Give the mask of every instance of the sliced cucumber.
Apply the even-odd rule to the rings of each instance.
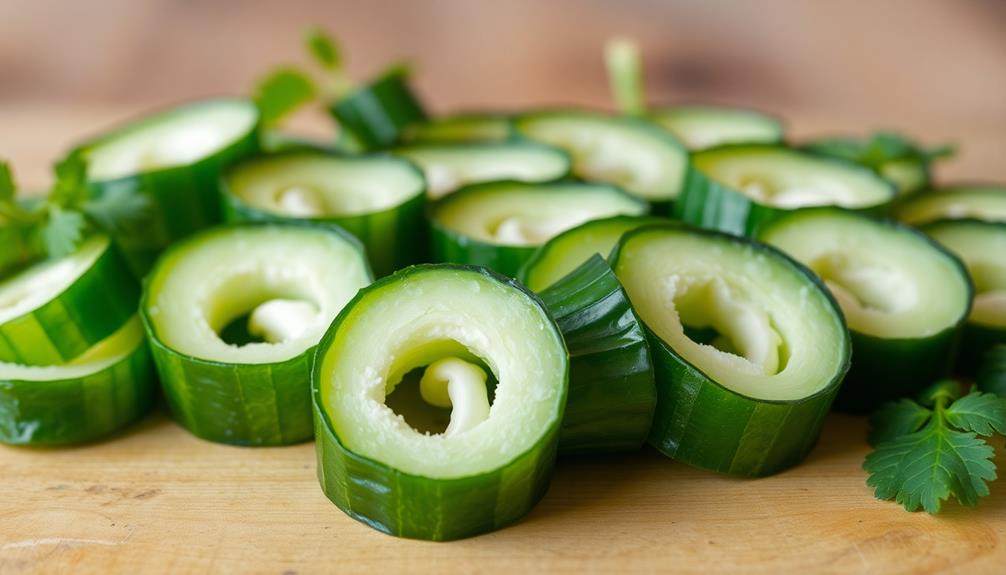
[[[974,219],[998,222],[1006,222],[1006,186],[990,185],[961,185],[930,191],[919,195],[901,204],[896,211],[897,218],[906,223],[917,226],[940,220],[965,219]]]
[[[318,347],[313,383],[319,477],[324,493],[347,514],[378,530],[404,537],[438,540],[457,539],[497,529],[522,517],[545,493],[552,468],[567,389],[568,359],[561,335],[539,300],[519,285],[483,269],[444,265],[409,267],[362,290],[339,315]],[[402,382],[404,374],[429,365],[410,404],[413,416],[409,420],[389,407],[392,398],[410,384]],[[420,412],[451,407],[449,428],[416,430]],[[497,380],[490,409],[486,405],[490,391],[484,382],[487,373]],[[464,428],[454,423],[464,416]]]
[[[158,253],[171,242],[220,220],[219,199],[219,177],[223,167],[257,150],[259,117],[255,105],[248,100],[222,99],[190,103],[145,117],[83,144],[78,150],[88,163],[88,171],[93,196],[100,197],[111,194],[141,194],[148,197],[152,206],[150,220],[138,229],[116,231],[114,238],[123,249],[135,272],[142,273],[149,269]]]
[[[886,402],[915,395],[934,381],[947,374],[952,365],[959,336],[971,304],[972,288],[964,266],[957,258],[918,232],[892,222],[884,222],[835,208],[821,208],[800,211],[771,223],[758,238],[781,249],[817,273],[840,304],[852,335],[853,349],[852,365],[835,402],[840,409],[862,413],[872,412]]]
[[[885,213],[895,194],[893,186],[868,169],[851,163],[818,157],[808,153],[774,145],[737,145],[719,147],[695,153],[686,180],[684,193],[674,207],[676,216],[686,222],[704,227],[741,235],[754,234],[761,227],[790,212],[809,207],[832,205],[881,215]]]
[[[434,119],[422,124],[415,124],[406,128],[403,134],[403,141],[411,143],[451,143],[474,142],[502,142],[509,139],[513,136],[513,124],[509,117],[501,114],[489,113],[468,113]]]
[[[610,116],[599,113],[569,110],[532,113],[519,117],[515,121],[516,130],[520,135],[567,150],[573,159],[573,174],[582,179],[615,184],[632,194],[653,203],[658,211],[666,211],[667,205],[679,196],[688,160],[687,153],[682,144],[667,132],[648,122],[635,118]]]
[[[535,184],[509,181],[471,185],[450,195],[431,207],[430,214],[432,233],[432,255],[436,261],[481,265],[512,277],[537,248],[558,233],[587,221],[619,214],[639,215],[647,211],[646,203],[608,185],[565,182]]]
[[[86,240],[75,254],[59,259],[39,262],[0,282],[0,361],[30,365],[56,365],[70,361],[113,333],[137,312],[140,291],[138,283],[118,250],[106,236],[100,235]]]
[[[426,144],[397,148],[394,153],[413,162],[423,170],[427,183],[427,196],[435,200],[447,195],[466,185],[499,180],[511,180],[529,182],[546,182],[564,178],[569,175],[571,162],[568,155],[559,149],[528,142],[510,142],[504,143]]]
[[[300,150],[253,158],[230,169],[223,178],[224,217],[229,221],[271,221],[301,219],[337,224],[352,233],[364,243],[372,266],[378,275],[386,275],[394,270],[422,259],[426,238],[423,217],[425,181],[419,170],[405,160],[384,156],[344,156],[309,150]]]
[[[0,362],[0,443],[38,445],[76,443],[94,440],[124,427],[149,411],[156,397],[156,386],[152,366],[141,323],[135,315],[109,336],[67,364],[48,366],[27,366]]]
[[[277,445],[310,439],[312,431],[308,382],[314,348],[335,316],[360,288],[372,281],[363,253],[355,239],[333,226],[282,224],[260,224],[210,229],[171,247],[159,260],[146,282],[141,309],[154,357],[170,407],[179,422],[197,436],[214,441],[246,445]]]
[[[352,135],[353,139],[364,151],[384,149],[398,142],[404,129],[411,125],[425,122],[427,118],[424,108],[409,86],[407,69],[397,67],[388,71],[371,83],[355,90],[345,97],[333,102],[329,109],[341,127]]]
[[[671,132],[691,150],[699,150],[726,144],[754,143],[777,144],[783,142],[784,126],[778,118],[751,110],[719,106],[703,105],[680,105],[656,110],[649,114],[651,121]]]
[[[627,231],[645,225],[663,222],[668,220],[651,216],[628,216],[620,215],[607,218],[592,220],[563,232],[550,239],[534,253],[520,270],[518,277],[524,284],[537,293],[554,284],[596,254],[607,257],[621,236]]]
[[[850,341],[840,309],[813,274],[771,247],[734,236],[683,226],[668,225],[639,228],[623,235],[611,257],[612,266],[650,334],[657,389],[657,406],[648,442],[667,455],[694,466],[739,475],[760,476],[778,472],[801,461],[816,442],[826,414],[850,363]]]
[[[975,297],[964,331],[957,362],[958,373],[973,375],[980,365],[984,355],[993,345],[1006,343],[1006,250],[1006,222],[989,222],[977,220],[963,219],[937,221],[923,227],[923,231],[956,254],[964,261],[974,283]]]
[[[580,266],[540,293],[542,300],[556,321],[568,348],[570,359],[569,392],[559,438],[560,454],[575,454],[635,450],[640,448],[648,436],[656,402],[656,390],[645,330],[632,308],[624,291],[608,265],[600,255],[594,254]]]

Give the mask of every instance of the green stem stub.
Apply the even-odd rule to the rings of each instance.
[[[643,115],[646,110],[645,93],[640,52],[637,44],[628,38],[613,38],[607,42],[604,54],[611,92],[617,108],[622,114],[637,116]]]
[[[421,103],[409,86],[407,69],[395,67],[370,84],[359,88],[331,104],[330,112],[338,120],[340,127],[350,132],[364,150],[377,150],[389,147],[401,139],[403,130],[410,126],[422,123],[427,120],[427,115]]]
[[[312,430],[308,381],[313,359],[314,348],[331,321],[358,290],[372,280],[359,243],[337,228],[302,224],[265,224],[213,228],[175,245],[165,253],[147,279],[141,309],[160,379],[175,418],[195,435],[213,441],[243,445],[275,445],[309,440]]]
[[[682,226],[665,225],[639,228],[623,235],[610,262],[649,333],[657,387],[657,407],[648,441],[665,454],[695,466],[736,475],[759,476],[775,473],[800,462],[816,442],[825,416],[849,366],[850,342],[840,309],[816,278],[805,268],[768,246],[733,236]]]
[[[312,381],[320,484],[326,495],[347,514],[376,529],[402,537],[438,540],[458,539],[497,529],[522,517],[544,495],[556,453],[559,427],[566,399],[568,370],[567,353],[560,333],[540,301],[515,282],[479,268],[448,265],[424,265],[404,269],[360,291],[337,318],[318,347]],[[447,430],[418,431],[411,416],[428,403],[438,410],[453,402],[451,424]],[[422,394],[414,394],[407,413],[389,400],[405,387],[406,374],[423,368]],[[481,411],[480,374],[496,380],[488,415]],[[455,425],[464,415],[465,425]]]

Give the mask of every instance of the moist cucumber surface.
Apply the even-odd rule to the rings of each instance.
[[[818,208],[794,213],[771,224],[759,235],[760,239],[784,251],[814,271],[822,280],[842,307],[853,341],[853,361],[837,401],[839,408],[862,412],[872,411],[884,403],[919,392],[937,378],[946,374],[951,366],[961,326],[970,309],[972,290],[965,268],[958,259],[920,233],[895,223],[878,221],[855,213],[834,208]]]
[[[425,181],[421,172],[406,160],[384,156],[343,156],[318,151],[300,150],[252,159],[229,170],[224,177],[224,199],[226,218],[231,221],[303,219],[337,224],[352,233],[364,243],[373,268],[378,275],[384,275],[404,265],[416,262],[421,258],[425,241],[423,215]]]
[[[533,113],[515,118],[515,128],[522,136],[564,149],[573,158],[573,174],[582,179],[615,184],[628,192],[658,205],[670,203],[679,195],[688,159],[687,153],[682,144],[667,132],[644,120],[626,117],[618,117],[592,112],[568,110]]]
[[[719,106],[693,105],[681,105],[655,110],[649,114],[650,119],[658,125],[670,131],[691,150],[699,150],[725,144],[752,143],[780,143],[784,136],[784,128],[780,119],[751,110]]]
[[[433,230],[433,257],[439,261],[483,265],[504,274],[513,276],[538,247],[556,234],[590,220],[621,214],[640,215],[646,213],[648,206],[644,202],[608,185],[567,182],[541,183],[536,184],[507,181],[472,185],[446,197],[431,208],[430,219]]]
[[[422,169],[427,182],[427,194],[430,199],[436,200],[466,185],[497,180],[510,180],[530,182],[545,182],[560,179],[569,175],[571,162],[568,155],[559,149],[541,145],[509,142],[503,143],[427,144],[397,148],[394,153],[411,161]]]
[[[348,514],[380,530],[400,536],[440,540],[470,536],[508,524],[526,513],[543,494],[555,454],[558,430],[566,398],[568,366],[563,338],[539,300],[515,283],[482,269],[443,265],[409,267],[362,290],[337,318],[319,347],[313,379],[320,481],[327,496]],[[446,360],[457,360],[495,378],[492,403],[481,419],[460,432],[419,432],[386,402],[408,372]],[[482,386],[483,382],[460,376],[449,382],[451,418],[464,406],[453,388],[456,384]]]
[[[849,362],[849,337],[838,306],[810,272],[769,246],[728,235],[682,226],[665,225],[640,228],[624,234],[612,255],[612,265],[639,316],[649,330],[659,398],[649,442],[668,455],[696,466],[739,475],[766,475],[798,463],[812,447]]]
[[[311,435],[309,377],[314,348],[340,309],[372,278],[358,243],[335,227],[283,224],[263,224],[215,228],[172,247],[159,261],[147,281],[142,309],[157,366],[172,410],[181,423],[198,436],[216,441],[255,445],[289,443],[306,439]]]
[[[1006,222],[1006,187],[993,185],[964,185],[937,189],[921,194],[901,204],[896,211],[896,218],[911,225],[921,225],[931,222],[948,219],[974,219],[1001,222]]]

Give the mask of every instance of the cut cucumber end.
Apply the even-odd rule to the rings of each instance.
[[[1006,222],[1006,187],[993,185],[963,185],[944,188],[923,193],[899,205],[896,211],[896,217],[903,222],[916,226],[940,220],[974,219],[998,222]]]
[[[782,142],[784,135],[784,126],[779,118],[751,110],[719,106],[697,105],[681,105],[656,110],[650,114],[650,118],[654,123],[671,132],[691,150],[700,150],[726,144],[756,143],[775,144]]]
[[[433,119],[424,123],[408,126],[403,132],[403,141],[409,143],[452,143],[475,142],[502,142],[509,139],[513,136],[513,124],[509,117],[501,114],[487,113],[467,113]]]

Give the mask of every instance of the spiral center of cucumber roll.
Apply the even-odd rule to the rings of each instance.
[[[50,301],[76,281],[83,273],[89,269],[108,246],[108,239],[104,237],[96,237],[86,241],[73,255],[56,260],[41,262],[0,282],[0,324],[29,312]]]
[[[109,180],[149,171],[188,164],[199,160],[222,149],[250,131],[257,120],[257,113],[253,104],[234,100],[222,100],[216,102],[196,104],[172,110],[129,128],[113,138],[95,145],[88,150],[89,176],[95,180]]]
[[[888,266],[866,262],[854,262],[846,253],[832,252],[819,256],[809,265],[824,281],[841,305],[851,326],[855,326],[866,322],[866,315],[873,313],[885,314],[898,313],[913,308],[918,304],[919,296],[916,286],[911,278]]]
[[[322,217],[326,212],[324,197],[316,189],[309,187],[296,185],[292,185],[277,191],[276,204],[282,213],[296,217],[311,218]]]
[[[268,301],[258,306],[249,314],[248,329],[249,333],[261,337],[266,341],[272,343],[277,343],[297,338],[313,325],[317,321],[319,309],[316,305],[307,301],[276,298]]]
[[[427,367],[420,382],[421,396],[427,403],[444,408],[452,408],[450,423],[443,434],[449,436],[466,432],[488,419],[490,407],[486,387],[486,373],[478,366],[458,358],[451,357],[438,360]]]

